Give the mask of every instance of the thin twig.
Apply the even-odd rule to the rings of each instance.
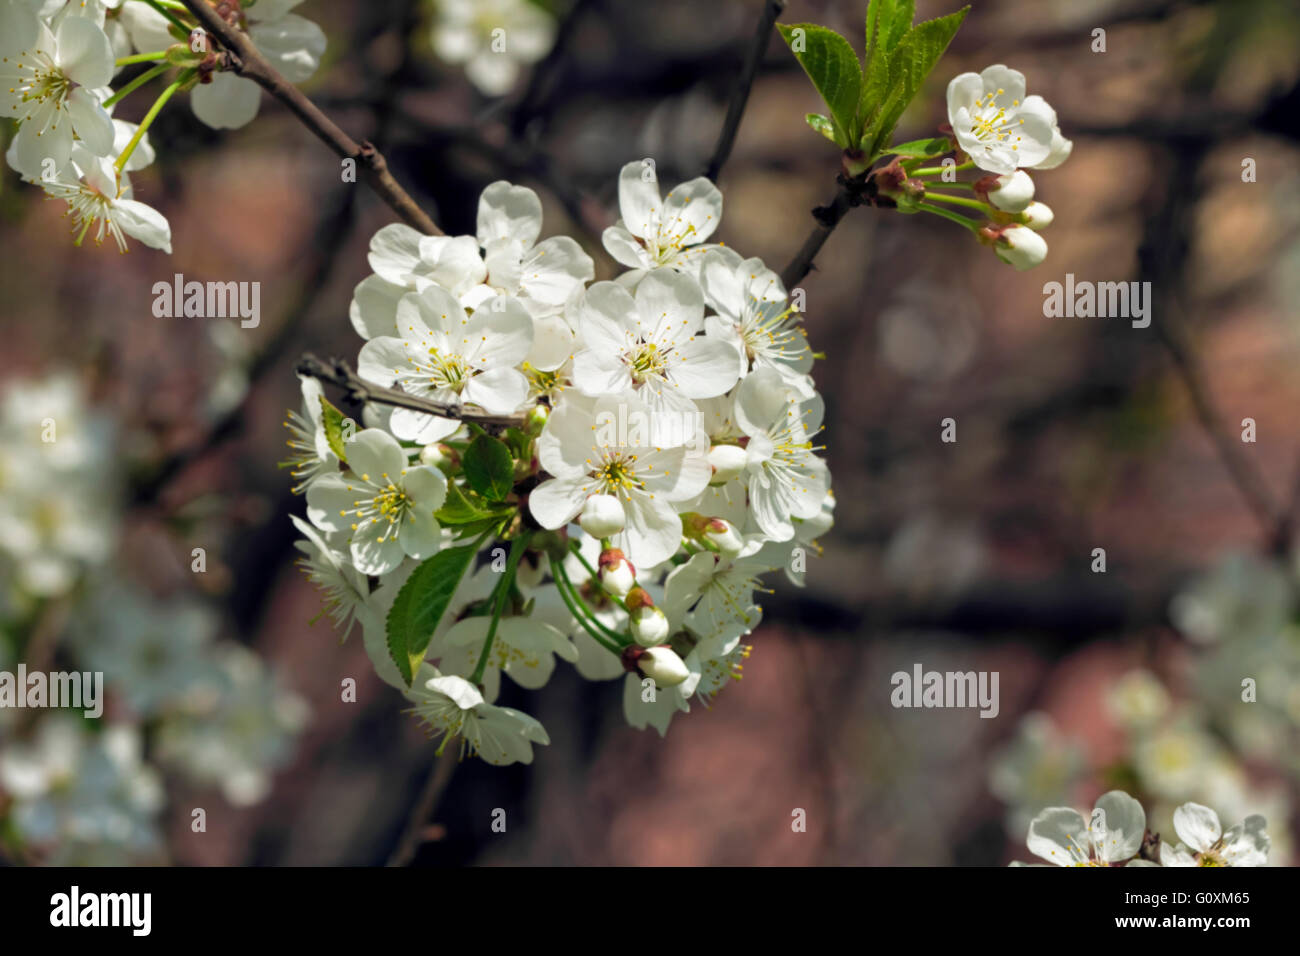
[[[421,845],[425,841],[428,822],[451,779],[458,762],[459,750],[451,746],[435,761],[427,777],[420,795],[408,818],[397,846],[387,861],[388,867],[404,867],[409,865]]]
[[[310,353],[306,353],[296,367],[296,373],[342,388],[350,400],[359,404],[374,403],[412,410],[465,422],[506,427],[520,427],[526,421],[525,414],[495,415],[480,411],[466,410],[463,405],[442,403],[367,381],[356,374],[345,360],[333,359],[326,364]]]
[[[774,23],[785,7],[785,0],[766,0],[758,22],[754,39],[747,53],[737,87],[732,97],[724,123],[713,155],[704,174],[711,181],[716,181],[731,152],[744,114],[751,89],[764,53],[767,48]]]
[[[839,188],[829,204],[813,209],[812,214],[817,223],[794,258],[781,272],[781,279],[787,289],[791,288],[805,277],[813,267],[813,261],[823,245],[847,213],[853,208],[866,202],[864,190],[859,180],[846,180],[841,176]]]
[[[371,142],[359,143],[352,139],[301,92],[275,69],[243,32],[223,19],[205,0],[181,0],[206,31],[217,38],[226,51],[226,62],[232,71],[257,83],[289,109],[308,128],[341,158],[355,160],[368,184],[405,223],[428,235],[442,235],[441,231],[429,216],[422,210],[389,172],[385,158]]]
[[[557,27],[555,42],[544,58],[533,68],[526,87],[513,110],[507,123],[512,139],[521,136],[549,95],[553,79],[560,71],[560,66],[567,55],[575,34],[577,21],[584,15],[591,0],[575,0]]]
[[[1241,495],[1268,534],[1275,535],[1289,524],[1289,517],[1275,499],[1254,462],[1244,454],[1239,440],[1235,437],[1213,399],[1203,366],[1178,329],[1162,317],[1153,317],[1152,324],[1179,372],[1204,430],[1215,446],[1221,460]]]

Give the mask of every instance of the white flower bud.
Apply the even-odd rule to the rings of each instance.
[[[1054,220],[1054,214],[1052,209],[1044,203],[1035,201],[1030,203],[1021,213],[1027,218],[1025,225],[1036,231],[1044,229],[1051,225]]]
[[[653,647],[662,643],[669,636],[670,626],[665,614],[658,607],[644,606],[633,611],[630,617],[630,627],[633,638],[643,647]]]
[[[605,590],[616,597],[621,598],[626,596],[636,582],[635,573],[630,563],[622,558],[616,562],[604,564],[600,569],[600,581]]]
[[[690,673],[684,661],[671,648],[664,646],[656,646],[648,649],[637,658],[636,664],[642,674],[653,679],[658,687],[667,688],[680,684],[688,678]]]
[[[996,253],[1001,260],[1011,265],[1018,271],[1023,271],[1042,263],[1047,256],[1048,248],[1046,242],[1038,233],[1025,226],[1013,225],[1001,232],[1000,237],[994,247]]]
[[[740,475],[744,471],[748,458],[746,450],[737,445],[714,445],[710,449],[706,458],[715,471],[710,482],[720,484]]]
[[[597,539],[609,537],[623,530],[626,520],[623,506],[617,497],[606,494],[598,494],[589,497],[578,520],[580,525],[586,533]]]
[[[706,532],[706,538],[715,545],[724,557],[733,558],[740,554],[745,546],[744,539],[731,524],[723,519],[713,518],[710,522]]]
[[[419,454],[420,464],[437,468],[449,461],[448,457],[436,442],[423,447]]]
[[[996,177],[996,185],[988,189],[987,195],[990,203],[998,209],[1009,212],[1021,212],[1033,201],[1035,189],[1034,184],[1030,176],[1021,169],[1009,174]]]
[[[1058,128],[1054,129],[1048,156],[1032,168],[1042,170],[1054,169],[1059,166],[1070,156],[1073,146],[1072,141],[1064,137]]]

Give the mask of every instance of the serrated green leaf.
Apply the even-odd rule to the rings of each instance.
[[[830,118],[820,114],[810,113],[805,116],[806,121],[810,127],[833,142],[837,139],[834,125]]]
[[[462,525],[477,521],[489,516],[487,511],[465,494],[460,487],[453,483],[449,483],[444,504],[434,515],[440,525],[447,526]]]
[[[416,568],[397,594],[386,620],[387,643],[390,655],[408,685],[412,682],[435,631],[477,549],[472,545],[441,551],[426,560]]]
[[[342,424],[345,419],[341,411],[331,404],[323,395],[320,399],[322,410],[322,422],[329,446],[342,462],[346,462],[345,445],[342,433]]]
[[[955,13],[919,24],[904,34],[890,56],[888,85],[889,93],[880,109],[865,126],[859,145],[871,157],[878,155],[892,136],[899,120],[929,74],[938,62],[969,11],[969,5]]]
[[[891,56],[903,37],[912,27],[912,23],[915,13],[915,0],[875,0],[874,4],[880,8],[877,17],[878,33],[876,43],[877,48],[885,51]]]
[[[848,41],[833,30],[811,23],[789,25],[777,23],[777,27],[827,105],[837,133],[836,143],[845,147],[858,140],[858,106],[862,82],[861,63]]]
[[[480,434],[470,444],[462,457],[462,466],[466,481],[470,488],[490,501],[502,501],[511,491],[514,481],[514,469],[513,458],[506,444],[488,434]]]
[[[953,147],[951,140],[947,137],[933,137],[891,145],[882,152],[887,154],[900,156],[906,158],[928,159],[940,156],[945,153],[951,151]]]

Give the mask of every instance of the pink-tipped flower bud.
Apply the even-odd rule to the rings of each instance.
[[[629,595],[635,586],[636,576],[636,569],[624,556],[622,550],[611,548],[601,553],[598,562],[598,571],[601,584],[605,590],[616,597],[622,598]]]
[[[720,554],[727,558],[734,558],[741,553],[745,545],[744,539],[729,522],[720,518],[711,518],[705,530],[705,538],[715,546]]]
[[[669,636],[670,626],[666,616],[659,608],[652,606],[640,606],[630,612],[630,630],[637,643],[644,647],[653,647],[663,643]]]

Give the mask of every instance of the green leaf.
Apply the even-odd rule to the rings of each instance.
[[[846,148],[858,139],[858,106],[862,81],[861,63],[848,41],[833,30],[811,23],[788,25],[778,23],[777,27],[827,105],[838,135],[834,141]]]
[[[806,121],[810,127],[830,140],[834,142],[836,138],[835,128],[830,118],[820,114],[810,113],[805,116]]]
[[[389,653],[407,684],[411,684],[436,628],[477,550],[473,545],[440,551],[426,560],[416,568],[397,594],[386,620],[386,630]]]
[[[863,131],[859,146],[871,157],[878,155],[891,137],[898,122],[925,80],[938,62],[969,11],[969,5],[954,14],[921,23],[904,34],[891,55],[889,65],[889,93],[883,105]]]
[[[947,137],[934,137],[892,145],[883,151],[887,154],[900,156],[905,158],[926,159],[934,158],[951,151],[953,147],[951,140]]]
[[[329,446],[342,462],[346,462],[346,458],[342,428],[342,424],[345,419],[341,411],[322,396],[320,400],[322,408],[322,422]]]
[[[876,0],[879,7],[877,48],[886,51],[891,57],[903,37],[912,27],[912,23],[915,13],[915,0]]]
[[[457,542],[469,541],[478,537],[486,531],[491,531],[495,534],[499,534],[505,524],[505,520],[511,512],[510,510],[495,514],[491,514],[483,519],[474,521],[461,526],[457,529],[458,533]]]
[[[466,480],[471,489],[491,501],[503,501],[511,491],[514,481],[514,465],[511,453],[504,443],[486,434],[481,434],[471,442],[462,459],[462,466]]]
[[[865,71],[859,106],[859,127],[862,131],[859,147],[868,139],[866,132],[872,128],[875,118],[879,115],[889,92],[889,57],[887,51],[879,50],[869,60]]]
[[[446,498],[443,505],[434,515],[439,524],[445,526],[463,525],[488,517],[488,512],[479,506],[478,501],[472,501],[456,484],[448,482]]]

